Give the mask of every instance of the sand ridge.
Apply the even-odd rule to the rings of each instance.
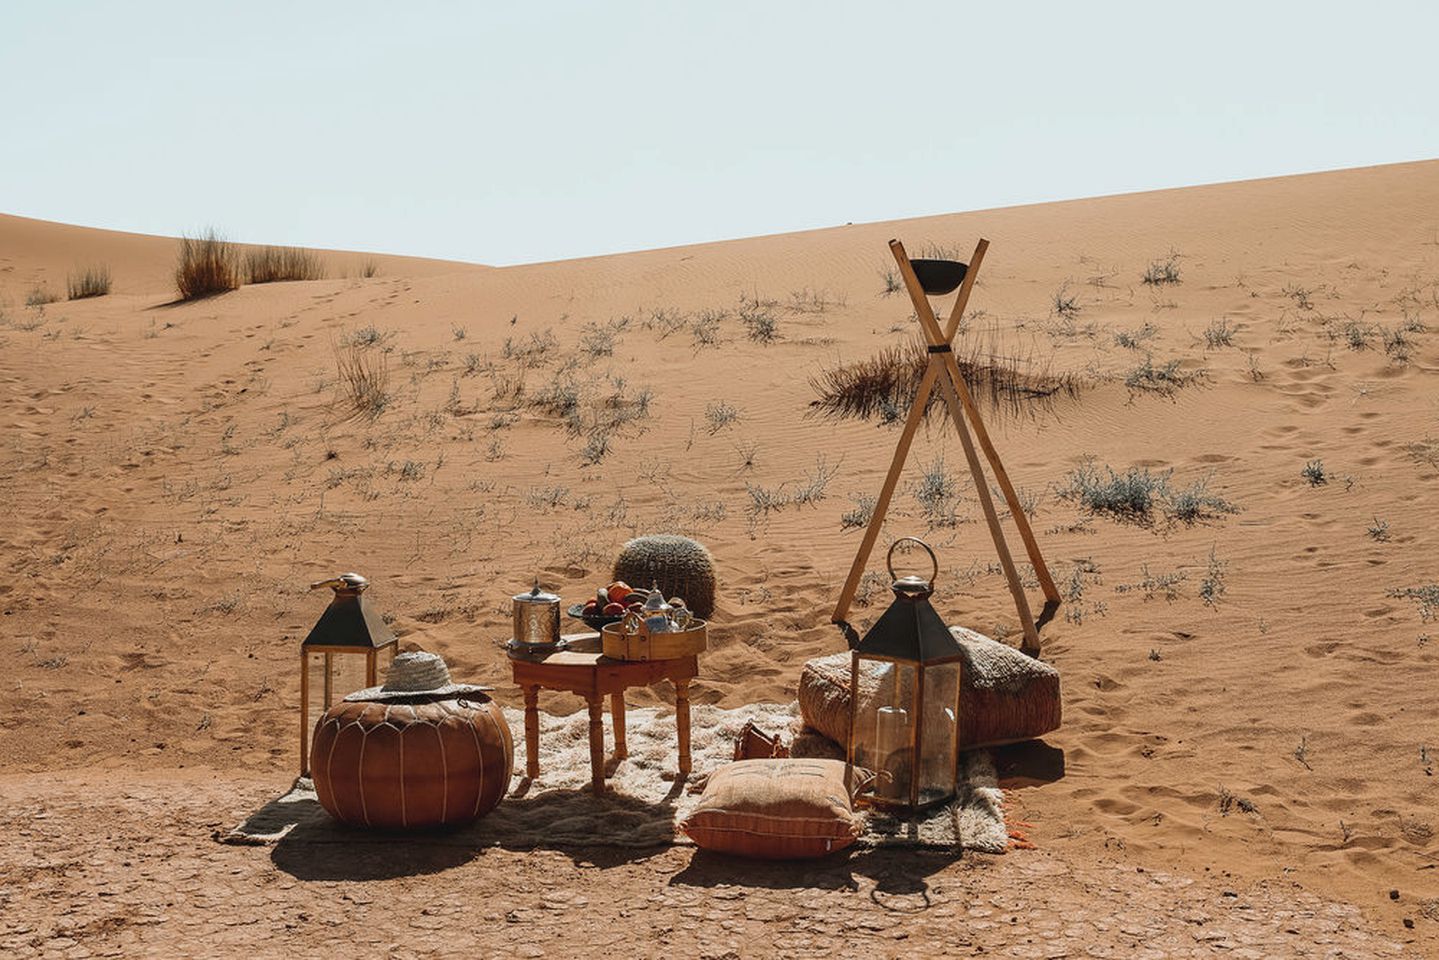
[[[1069,602],[1045,634],[1045,654],[1064,675],[1066,726],[1047,741],[1064,752],[1064,777],[1012,792],[1039,845],[1071,859],[1110,856],[1199,876],[1225,871],[1251,881],[1283,878],[1325,897],[1352,900],[1389,933],[1434,938],[1436,885],[1434,646],[1422,603],[1390,592],[1434,583],[1439,413],[1439,162],[1422,163],[989,211],[504,269],[383,260],[377,277],[343,277],[346,254],[332,260],[332,280],[253,286],[197,303],[170,305],[173,241],[0,219],[0,479],[3,624],[13,665],[0,699],[0,764],[9,775],[87,768],[168,771],[196,766],[282,778],[293,764],[294,648],[322,608],[306,584],[343,568],[363,571],[406,642],[444,653],[456,676],[497,685],[507,704],[517,699],[494,641],[507,631],[509,596],[535,576],[573,600],[593,592],[621,541],[636,532],[670,529],[699,536],[718,557],[724,584],[697,701],[727,705],[791,698],[803,659],[841,647],[827,614],[860,534],[841,519],[878,486],[897,433],[875,423],[809,417],[810,374],[914,335],[904,295],[883,296],[888,238],[967,253],[981,234],[993,242],[970,307],[973,332],[1087,378],[1080,397],[991,425],[1012,477],[1035,501],[1034,526]],[[919,439],[886,533],[926,535],[942,554],[938,607],[956,623],[1012,635],[1015,621],[952,436],[937,425]],[[1135,524],[1089,514],[1059,494],[1087,456],[1100,466],[1171,471],[1177,487],[1201,480],[1240,510],[1201,521]],[[389,367],[391,401],[376,419],[350,416],[337,397],[335,350],[373,336]],[[35,283],[61,287],[78,254],[110,262],[117,292],[96,300],[25,305]],[[920,466],[942,456],[958,490],[939,522],[914,496]],[[648,411],[608,432],[608,453],[587,465],[584,449],[615,410]],[[1190,383],[1167,394],[1137,374],[1146,360]],[[1174,252],[1181,283],[1151,286],[1140,275]],[[776,325],[771,344],[748,335],[765,315]],[[554,695],[543,707],[569,712],[578,702]],[[1327,482],[1302,476],[1319,459]],[[1055,312],[1060,291],[1079,309]]]

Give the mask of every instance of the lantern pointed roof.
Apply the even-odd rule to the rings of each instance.
[[[904,578],[894,584],[896,599],[852,650],[862,655],[915,663],[951,662],[961,656],[962,648],[928,600],[928,583],[923,591],[906,590],[906,582],[912,578]]]
[[[379,649],[396,642],[397,638],[363,593],[368,584],[363,578],[353,574],[344,574],[339,577],[313,584],[312,589],[329,586],[334,590],[333,598],[302,644],[303,648],[338,648]]]

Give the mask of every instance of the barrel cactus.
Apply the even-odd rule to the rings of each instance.
[[[624,545],[614,567],[613,578],[629,584],[636,589],[647,589],[656,584],[667,598],[679,596],[694,614],[703,619],[709,619],[714,611],[716,587],[715,563],[709,551],[699,542],[683,536],[668,534],[639,536]]]

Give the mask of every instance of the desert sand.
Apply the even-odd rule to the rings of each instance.
[[[958,214],[509,268],[321,251],[330,279],[253,285],[198,302],[173,303],[175,241],[0,216],[0,559],[6,672],[0,683],[0,945],[9,956],[185,954],[196,936],[223,952],[324,954],[327,941],[358,938],[399,955],[530,949],[561,957],[578,937],[605,953],[910,955],[923,948],[1027,956],[1247,955],[1439,955],[1439,686],[1429,600],[1439,601],[1439,161]],[[816,415],[811,377],[917,335],[905,295],[885,294],[889,238],[967,257],[980,236],[992,243],[969,308],[968,337],[1077,378],[1077,394],[991,413],[990,426],[1067,601],[1044,631],[1044,655],[1064,676],[1065,726],[1044,739],[1064,760],[1038,774],[1010,764],[1009,801],[1038,850],[956,860],[886,854],[854,874],[845,864],[749,869],[674,848],[648,856],[492,850],[476,857],[419,843],[412,863],[344,865],[331,850],[299,863],[210,838],[288,785],[296,770],[297,646],[325,604],[308,582],[351,568],[365,574],[404,645],[442,653],[458,678],[491,684],[508,707],[519,699],[496,641],[508,635],[509,597],[536,578],[571,601],[591,595],[628,536],[667,530],[694,535],[714,551],[723,583],[695,701],[729,706],[790,700],[804,659],[843,648],[828,615],[861,533],[842,520],[881,485],[898,427]],[[953,434],[938,419],[918,441],[885,534],[926,536],[942,557],[935,604],[952,622],[1016,640],[1016,619]],[[1158,507],[1146,522],[1087,509],[1070,494],[1074,470],[1169,470],[1175,490],[1198,483],[1236,508],[1185,521]],[[388,368],[387,403],[377,416],[355,415],[337,384],[336,352],[357,341]],[[94,299],[27,305],[37,286],[64,295],[65,275],[92,262],[110,266],[113,292]],[[921,473],[942,459],[955,488],[939,512],[915,499]],[[1179,282],[1144,283],[1154,264],[1172,264]],[[551,694],[541,708],[569,713],[580,701]]]

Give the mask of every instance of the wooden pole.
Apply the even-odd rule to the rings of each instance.
[[[1060,596],[1049,572],[1029,522],[1008,475],[984,425],[978,409],[959,370],[952,351],[944,356],[951,379],[955,384],[963,407],[973,427],[975,436],[989,463],[1022,539],[1028,556],[1042,590],[1048,602],[1057,605],[1060,601]],[[958,330],[980,264],[988,248],[988,240],[981,238],[977,244],[944,331],[944,343],[952,343]]]
[[[939,366],[931,360],[923,375],[896,448],[895,453],[850,572],[842,589],[832,617],[833,623],[845,623],[848,612],[879,533],[899,480],[915,434],[923,419],[930,395],[939,373]]]
[[[981,238],[977,243],[975,250],[967,266],[965,275],[947,321],[943,342],[952,343],[956,335],[980,268],[989,244],[987,239]],[[894,243],[899,241],[892,241],[891,246],[892,252]],[[900,249],[904,250],[901,243]]]
[[[300,776],[306,776],[310,773],[308,760],[309,678],[309,667],[307,651],[302,648],[300,656],[301,660],[300,707]]]
[[[963,415],[956,380],[963,381],[924,291],[900,241],[892,239],[890,246],[927,338],[932,346],[946,348],[943,353],[931,355],[944,361],[949,375],[946,379],[945,394],[976,488],[976,493],[1019,615],[1024,635],[1023,649],[1032,655],[1037,655],[1039,648],[1038,632],[993,504],[985,474]],[[971,280],[974,272],[967,272],[965,280]]]

